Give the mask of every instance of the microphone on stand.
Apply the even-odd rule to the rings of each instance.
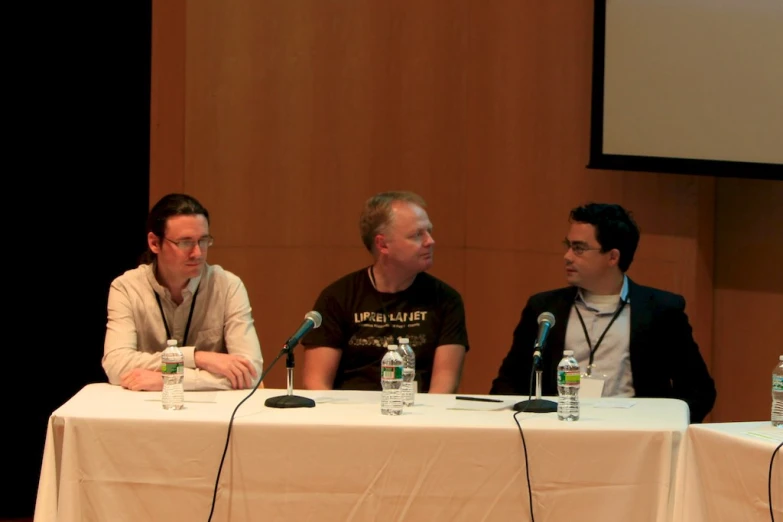
[[[535,371],[536,394],[536,398],[516,403],[512,408],[516,411],[539,413],[557,412],[557,403],[553,401],[545,400],[541,398],[541,373],[540,364],[542,355],[549,333],[555,324],[555,318],[553,314],[549,312],[544,312],[539,315],[537,320],[539,327],[537,336],[534,347],[533,362],[531,373],[531,381],[533,377],[532,373]]]
[[[540,363],[542,351],[551,329],[555,324],[555,318],[553,314],[549,312],[544,312],[538,316],[537,321],[539,325],[539,329],[534,348],[534,364],[537,368]]]
[[[265,402],[265,406],[275,408],[285,408],[314,407],[316,403],[312,399],[300,396],[293,395],[293,387],[294,353],[294,349],[299,343],[302,338],[313,329],[317,328],[321,325],[322,317],[320,313],[316,311],[310,311],[305,316],[304,321],[297,330],[285,343],[280,354],[281,356],[284,352],[287,356],[287,394],[268,398]]]

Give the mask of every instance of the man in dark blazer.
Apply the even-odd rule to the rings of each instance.
[[[619,205],[592,203],[572,210],[570,216],[571,225],[565,242],[565,268],[568,287],[536,294],[529,298],[514,333],[512,346],[493,382],[490,393],[500,395],[528,395],[533,393],[531,386],[534,347],[539,328],[538,317],[548,311],[556,317],[540,361],[542,395],[557,396],[556,369],[565,349],[573,349],[584,378],[594,378],[603,381],[603,396],[675,398],[685,401],[689,405],[691,422],[698,423],[712,410],[716,397],[715,386],[693,337],[682,296],[661,290],[636,284],[625,275],[633,259],[639,240],[639,230],[631,215]]]

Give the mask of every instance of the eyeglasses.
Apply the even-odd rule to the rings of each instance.
[[[566,239],[562,241],[566,251],[571,250],[575,255],[579,256],[583,255],[586,251],[599,251],[603,250],[600,247],[596,248],[591,248],[582,243],[572,243]]]
[[[189,252],[193,250],[197,244],[201,250],[205,250],[212,245],[214,240],[212,236],[206,236],[197,240],[189,239],[184,239],[176,241],[164,237],[165,240],[175,245],[184,252]]]

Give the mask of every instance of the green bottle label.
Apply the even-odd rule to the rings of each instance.
[[[161,366],[161,370],[163,374],[175,374],[179,373],[179,370],[182,365],[178,363],[167,363],[163,362]]]
[[[391,380],[396,379],[402,379],[402,372],[403,368],[400,366],[382,366],[381,371],[381,379],[389,379]]]
[[[558,385],[563,386],[576,386],[580,385],[581,379],[580,375],[579,370],[571,370],[567,371],[563,370],[558,370]]]
[[[773,375],[772,378],[772,387],[773,391],[782,392],[783,392],[783,375]]]

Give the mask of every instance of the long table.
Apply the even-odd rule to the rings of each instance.
[[[455,396],[418,394],[416,404],[397,417],[380,415],[380,392],[331,391],[295,393],[315,399],[315,408],[279,409],[264,407],[264,399],[286,393],[282,390],[260,389],[236,410],[212,521],[404,521],[530,521],[525,459],[528,463],[536,521],[555,520],[661,522],[671,520],[678,449],[688,426],[688,405],[670,399],[583,399],[581,420],[571,423],[557,420],[556,414],[518,413],[526,445],[526,455],[511,405],[523,397],[508,397],[502,404],[458,400]],[[90,384],[50,415],[35,514],[35,522],[106,521],[207,521],[232,411],[247,395],[247,391],[187,392],[185,410],[163,411],[159,393],[132,392],[106,384]]]
[[[776,521],[783,521],[783,452],[779,452],[772,461],[772,454],[783,439],[783,430],[772,427],[770,422],[756,422],[717,423],[691,426],[687,432],[679,462],[674,522],[770,522],[769,493],[771,488],[773,512]]]

